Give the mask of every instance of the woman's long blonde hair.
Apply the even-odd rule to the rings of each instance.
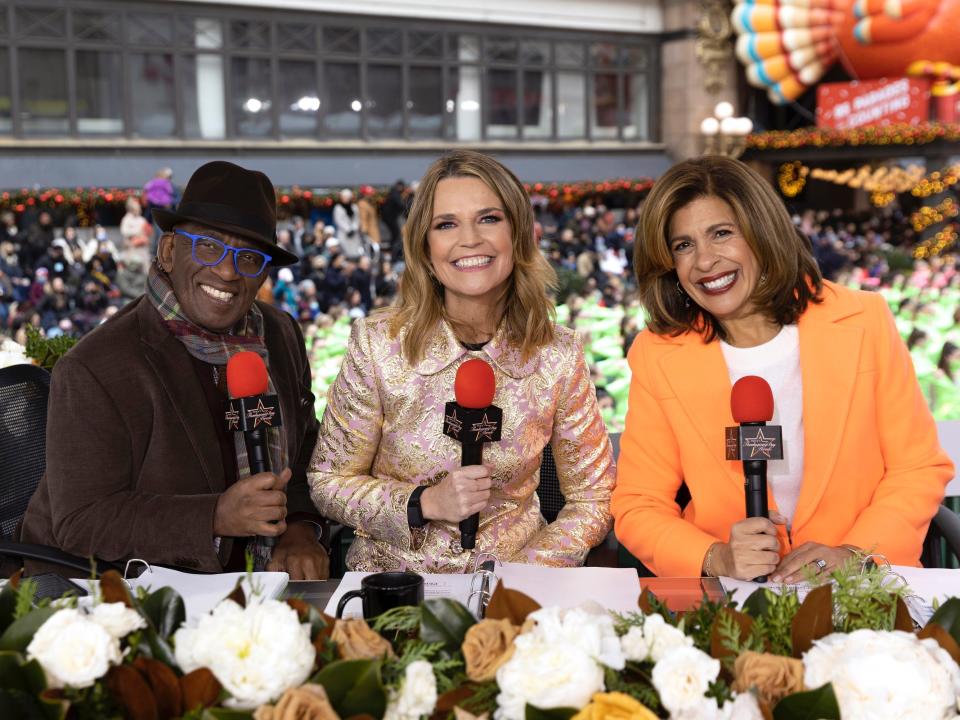
[[[391,336],[396,337],[402,328],[407,328],[402,343],[404,355],[412,365],[419,362],[430,339],[440,321],[444,320],[457,330],[457,325],[447,314],[444,303],[444,288],[432,275],[427,237],[432,222],[434,196],[439,181],[450,178],[478,178],[500,198],[512,233],[513,269],[504,292],[503,302],[504,312],[500,319],[507,341],[520,349],[525,359],[554,340],[555,307],[548,294],[557,284],[556,274],[539,249],[535,236],[532,206],[522,184],[511,171],[489,156],[470,150],[458,150],[446,154],[432,164],[421,181],[403,232],[405,268],[399,280],[398,296],[390,322]]]

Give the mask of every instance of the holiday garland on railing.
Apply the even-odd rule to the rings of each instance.
[[[954,142],[960,141],[960,124],[951,124],[932,122],[924,122],[916,125],[900,124],[864,127],[843,130],[811,127],[787,131],[779,130],[751,134],[747,139],[747,148],[762,151],[769,150],[855,146],[923,145],[939,140]]]
[[[53,210],[74,209],[82,220],[91,218],[95,209],[106,208],[122,213],[125,203],[129,197],[140,198],[143,191],[137,188],[86,188],[62,188],[6,190],[0,193],[0,211],[24,212],[30,208]],[[559,201],[568,204],[578,204],[588,197],[617,193],[640,194],[647,192],[655,182],[650,178],[625,179],[619,178],[596,182],[589,181],[573,182],[545,182],[525,183],[524,188],[534,197],[540,196],[550,201]],[[330,208],[337,202],[339,189],[314,189],[298,186],[277,188],[278,208],[288,213],[305,212],[315,208]],[[370,187],[370,197],[379,204],[385,199],[391,187]]]

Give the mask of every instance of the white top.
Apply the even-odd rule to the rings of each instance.
[[[768,461],[767,475],[779,512],[792,522],[800,492],[803,474],[804,441],[802,409],[802,380],[800,360],[799,333],[796,325],[787,325],[773,339],[760,345],[748,348],[738,348],[721,341],[721,347],[732,384],[746,375],[756,375],[766,380],[772,391],[774,402],[774,411],[771,424],[782,426],[783,460]]]

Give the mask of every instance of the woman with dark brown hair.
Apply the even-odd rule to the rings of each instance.
[[[429,572],[462,572],[473,569],[476,553],[491,552],[501,559],[558,566],[582,564],[589,549],[603,540],[611,524],[609,501],[614,479],[612,454],[580,343],[573,331],[555,325],[548,290],[556,284],[555,274],[536,245],[530,201],[519,180],[505,166],[480,153],[464,150],[444,155],[430,167],[418,189],[404,232],[404,267],[396,306],[355,323],[341,372],[331,389],[310,473],[313,500],[325,515],[357,530],[346,563],[352,569],[370,571],[404,568]],[[503,409],[502,440],[485,446],[483,464],[460,467],[460,444],[443,434],[445,401],[454,400],[454,379],[460,366],[475,357],[491,364],[497,384],[493,404]],[[551,445],[566,506],[549,525],[540,514],[537,490],[542,450]],[[458,521],[480,512],[475,551],[462,551]]]
[[[768,575],[775,581],[795,582],[808,572],[827,573],[860,553],[879,553],[895,564],[918,565],[924,535],[952,475],[952,465],[938,445],[936,428],[917,383],[910,358],[881,295],[849,290],[823,280],[805,238],[797,231],[771,186],[743,163],[720,157],[706,157],[678,164],[657,181],[642,209],[634,257],[641,299],[650,321],[630,349],[631,391],[612,506],[618,539],[658,576],[724,575],[745,579]],[[745,518],[743,463],[725,460],[724,428],[735,424],[729,406],[733,382],[749,374],[763,377],[773,390],[774,424],[782,426],[784,459],[768,461],[770,518]],[[676,496],[684,483],[691,499],[681,508]]]

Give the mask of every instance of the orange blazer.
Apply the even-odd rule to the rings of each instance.
[[[936,427],[918,385],[908,351],[896,331],[890,311],[881,295],[850,290],[827,282],[821,304],[811,304],[798,321],[803,389],[804,465],[802,486],[790,534],[780,529],[781,555],[809,540],[832,546],[849,544],[884,555],[891,563],[918,566],[924,536],[953,474],[953,465],[939,446]],[[700,576],[705,551],[716,541],[728,542],[731,526],[745,517],[742,462],[724,460],[724,428],[734,424],[730,408],[731,384],[719,341],[704,343],[699,335],[659,336],[645,329],[637,338],[628,355],[632,378],[612,506],[618,540],[655,573],[662,576]],[[674,500],[682,481],[688,485],[692,500],[682,512]],[[768,505],[776,508],[771,490]]]

